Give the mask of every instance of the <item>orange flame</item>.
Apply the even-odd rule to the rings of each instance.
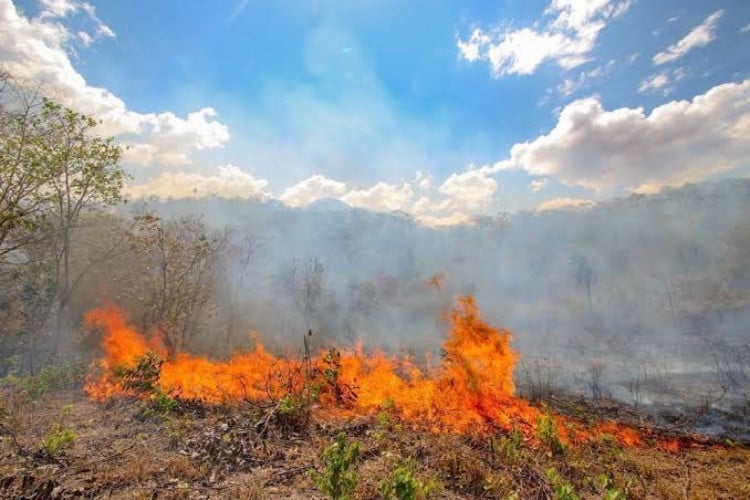
[[[276,356],[265,350],[257,339],[255,349],[245,353],[239,353],[222,362],[182,352],[161,364],[158,382],[159,389],[170,396],[212,404],[243,400],[262,401],[299,393],[312,382],[320,388],[319,411],[342,417],[373,414],[385,408],[391,409],[405,422],[437,432],[470,433],[489,433],[502,429],[519,429],[528,437],[532,436],[543,414],[524,400],[515,396],[513,373],[519,355],[511,348],[511,333],[491,326],[483,321],[472,296],[460,297],[449,317],[451,331],[444,344],[440,361],[435,367],[428,361],[426,368],[420,367],[409,358],[390,356],[382,352],[365,354],[361,346],[349,351],[322,351],[309,361],[295,356]],[[131,394],[118,382],[116,367],[132,367],[140,356],[152,350],[163,356],[163,350],[128,325],[125,314],[114,305],[89,311],[85,316],[85,327],[105,330],[101,345],[105,357],[98,362],[98,372],[91,374],[85,388],[91,398],[100,399]],[[638,431],[610,422],[586,430],[581,424],[554,417],[561,440],[567,444],[610,436],[622,445],[639,447],[643,441]]]

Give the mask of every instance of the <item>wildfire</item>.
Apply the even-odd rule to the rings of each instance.
[[[472,296],[460,297],[449,317],[451,331],[444,344],[439,363],[428,360],[422,367],[407,357],[392,356],[383,352],[365,353],[361,346],[348,351],[324,350],[309,359],[297,356],[278,356],[268,352],[257,339],[254,350],[234,355],[224,362],[181,352],[159,365],[156,383],[159,390],[172,397],[212,404],[243,400],[262,401],[277,400],[287,395],[302,394],[309,386],[317,389],[316,403],[323,414],[343,417],[372,414],[388,408],[405,422],[436,432],[469,433],[486,433],[516,429],[531,438],[545,414],[515,395],[513,372],[519,355],[511,348],[511,333],[491,326],[483,321]],[[101,344],[104,355],[90,375],[85,389],[92,398],[105,399],[113,396],[133,394],[117,375],[125,368],[131,368],[150,351],[165,357],[165,353],[158,340],[148,340],[127,323],[126,315],[114,305],[89,311],[84,318],[88,329],[101,328],[104,332]],[[608,435],[623,445],[631,446],[643,444],[639,431],[610,422],[592,428],[558,417],[552,417],[563,443],[580,442]]]

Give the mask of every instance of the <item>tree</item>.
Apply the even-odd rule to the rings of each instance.
[[[4,262],[10,255],[32,241],[34,234],[33,230],[41,219],[48,202],[48,191],[44,188],[54,176],[54,167],[43,160],[42,143],[50,132],[48,125],[40,112],[43,102],[38,90],[30,89],[20,85],[7,73],[0,73],[0,262]]]
[[[574,275],[576,286],[583,289],[586,294],[589,312],[589,314],[593,314],[592,295],[592,288],[596,280],[596,275],[588,260],[585,256],[577,256],[574,260]]]
[[[139,257],[138,280],[143,280],[145,288],[140,296],[145,310],[145,322],[160,332],[170,357],[174,357],[178,352],[187,350],[192,340],[199,331],[212,295],[216,269],[226,245],[228,236],[226,231],[210,231],[202,217],[187,216],[165,221],[149,213],[137,216],[138,226],[133,236],[133,249]]]
[[[58,355],[62,335],[69,325],[68,305],[75,286],[92,267],[90,262],[79,267],[79,272],[75,274],[72,264],[73,252],[72,235],[86,215],[120,202],[125,175],[119,164],[121,150],[112,138],[102,138],[95,134],[96,120],[78,113],[42,96],[39,91],[18,84],[7,74],[0,74],[0,264],[11,265],[31,262],[33,258],[45,260],[44,270],[51,269],[53,295],[56,306],[56,322],[54,349]],[[29,244],[44,243],[44,252],[30,249]]]
[[[253,236],[248,234],[238,243],[229,247],[228,254],[232,261],[229,267],[230,275],[227,280],[231,283],[231,292],[226,329],[225,348],[229,349],[232,336],[234,332],[237,321],[237,312],[239,305],[239,300],[249,268],[250,262],[258,247],[258,242]]]
[[[72,243],[71,238],[83,214],[122,202],[121,194],[125,176],[124,171],[120,166],[121,150],[112,137],[102,138],[93,134],[98,123],[93,118],[83,115],[44,98],[40,115],[49,131],[40,140],[41,159],[54,173],[49,182],[42,187],[48,199],[48,210],[44,213],[53,230],[53,244],[57,254],[57,323],[55,345],[58,352],[62,334],[66,328],[67,310],[72,291],[73,276],[71,272]]]

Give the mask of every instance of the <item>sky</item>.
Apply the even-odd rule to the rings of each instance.
[[[368,210],[408,212],[427,225],[457,224],[474,216],[526,210],[555,210],[589,206],[606,199],[724,177],[747,177],[750,173],[750,3],[746,0],[505,0],[484,2],[381,0],[240,0],[190,1],[0,0],[0,66],[25,81],[39,82],[63,104],[101,119],[100,132],[114,136],[126,149],[122,162],[130,176],[126,189],[129,196],[245,198],[275,200],[295,208],[331,198]]]

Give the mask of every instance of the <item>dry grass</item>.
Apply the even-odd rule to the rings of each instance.
[[[554,498],[554,485],[547,474],[551,468],[583,498],[602,498],[605,492],[601,477],[608,476],[611,486],[627,494],[627,498],[750,498],[750,449],[719,447],[686,450],[673,455],[654,449],[623,449],[606,440],[583,447],[570,448],[560,457],[528,443],[514,444],[509,438],[494,440],[453,436],[438,436],[409,429],[386,416],[366,418],[351,422],[316,421],[304,432],[273,430],[262,439],[252,433],[257,414],[237,407],[190,412],[161,419],[136,420],[138,402],[117,401],[110,405],[95,404],[73,392],[52,395],[34,404],[4,398],[1,424],[5,436],[0,444],[0,497],[72,495],[106,496],[125,498],[321,498],[308,475],[309,470],[320,467],[319,454],[343,428],[351,439],[359,442],[363,453],[357,465],[359,480],[355,493],[356,498],[379,498],[379,483],[404,461],[412,458],[414,476],[435,485],[436,498]],[[38,453],[43,435],[55,424],[68,426],[78,438],[54,460],[44,460]],[[18,448],[8,436],[11,431],[16,436]]]

